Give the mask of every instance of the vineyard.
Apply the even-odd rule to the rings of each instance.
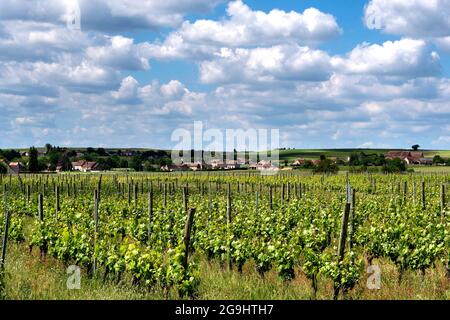
[[[83,281],[94,281],[108,287],[133,288],[144,292],[143,296],[164,299],[186,299],[223,298],[227,288],[212,290],[210,270],[216,275],[227,275],[237,283],[246,284],[247,295],[229,293],[225,298],[256,299],[260,297],[250,288],[272,288],[278,295],[263,298],[342,299],[377,298],[376,293],[403,286],[408,293],[402,298],[415,297],[448,299],[450,278],[450,212],[446,195],[450,180],[450,174],[433,174],[383,175],[379,174],[317,175],[287,173],[271,176],[243,172],[210,174],[203,173],[153,174],[89,174],[0,176],[4,207],[1,217],[2,251],[0,270],[0,287],[2,298],[16,298],[14,288],[21,285],[15,277],[13,267],[26,270],[29,263],[17,266],[17,255],[45,268],[38,269],[47,272],[49,263],[64,272],[72,265],[81,267]],[[368,281],[378,267],[381,271],[381,284]],[[426,282],[434,289],[421,292],[421,282]],[[66,290],[64,283],[53,287],[62,292]],[[387,293],[381,297],[400,298]],[[303,294],[295,295],[299,286]]]

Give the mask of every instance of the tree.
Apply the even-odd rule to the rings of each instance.
[[[6,174],[7,172],[7,168],[5,163],[0,161],[0,174]]]
[[[311,160],[307,160],[303,166],[304,169],[315,169],[315,166]]]
[[[107,154],[105,149],[103,148],[97,148],[96,153],[100,156],[106,156],[109,154]]]
[[[157,171],[156,170],[154,166],[150,161],[146,161],[144,164],[144,171],[149,172]]]
[[[46,154],[48,154],[52,151],[53,147],[51,144],[47,143],[45,146],[46,150]]]
[[[70,171],[73,169],[72,164],[68,155],[67,154],[63,154],[59,157],[58,166],[60,166],[62,171]]]
[[[123,169],[125,169],[129,168],[129,162],[125,159],[121,159],[120,162],[119,167]]]
[[[420,148],[420,145],[416,144],[412,146],[412,148],[415,152],[416,151]]]
[[[140,156],[134,156],[131,161],[130,166],[133,169],[138,172],[141,171],[142,171],[142,160]]]
[[[28,167],[28,171],[33,173],[38,172],[39,172],[38,152],[35,147],[31,147],[29,151],[29,158]]]
[[[407,170],[405,162],[402,159],[396,158],[391,160],[387,159],[386,163],[383,168],[383,171],[387,173],[404,172]]]
[[[21,156],[20,152],[19,152],[15,150],[3,150],[1,154],[2,154],[3,157],[9,161],[11,161],[15,159],[19,159]]]
[[[443,164],[445,163],[445,159],[444,159],[439,155],[435,155],[433,159],[433,164]]]
[[[339,171],[339,167],[329,159],[324,159],[326,160],[321,160],[314,170],[315,173],[336,173]]]

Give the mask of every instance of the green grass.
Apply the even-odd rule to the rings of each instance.
[[[411,168],[417,173],[439,173],[446,174],[450,173],[450,166],[410,166],[407,168]]]
[[[399,149],[296,149],[292,150],[280,150],[280,161],[288,160],[290,162],[294,161],[299,158],[302,158],[310,160],[320,158],[321,155],[325,155],[327,157],[336,157],[345,160],[353,153],[363,152],[367,154],[384,154],[390,151]],[[425,157],[433,157],[438,154],[445,158],[446,157],[450,157],[450,150],[425,150],[424,153]]]
[[[177,293],[173,291],[166,293],[158,288],[146,288],[131,285],[131,280],[126,277],[119,283],[111,278],[104,282],[101,278],[90,278],[83,272],[80,290],[68,290],[66,285],[67,279],[66,268],[58,261],[48,256],[45,262],[40,262],[37,250],[30,254],[26,245],[22,244],[11,244],[9,247],[6,266],[6,298],[16,300],[146,300],[153,300],[178,299]],[[210,262],[197,256],[193,256],[199,265],[201,285],[199,289],[198,298],[203,300],[214,299],[228,300],[232,299],[247,300],[306,300],[311,299],[310,282],[298,268],[295,279],[290,282],[284,282],[278,278],[275,270],[269,271],[263,279],[254,270],[254,266],[251,262],[246,264],[241,275],[236,270],[229,271],[216,261]],[[350,292],[347,298],[352,299],[436,299],[445,300],[450,299],[449,281],[445,276],[444,267],[440,264],[429,270],[424,278],[419,272],[408,271],[404,276],[402,283],[398,285],[398,276],[396,268],[392,264],[384,260],[373,262],[380,265],[382,272],[382,288],[378,290],[368,290],[365,285],[367,278],[363,276],[360,283]],[[319,286],[318,299],[332,299],[332,283],[327,279],[319,278]]]

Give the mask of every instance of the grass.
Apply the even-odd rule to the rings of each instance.
[[[356,153],[363,152],[367,154],[384,154],[392,150],[390,149],[295,149],[291,150],[281,150],[279,154],[281,161],[287,160],[290,162],[294,161],[299,158],[308,159],[306,160],[318,159],[321,155],[325,155],[327,157],[336,157],[340,159],[346,160],[352,153]],[[424,150],[424,157],[434,157],[434,155],[438,154],[445,158],[450,157],[450,150]]]
[[[113,280],[108,280],[104,283],[102,279],[88,277],[83,272],[80,290],[68,290],[66,284],[68,277],[65,266],[51,257],[47,258],[45,262],[40,262],[37,250],[30,254],[25,244],[11,244],[9,247],[6,266],[6,298],[16,300],[130,300],[139,300],[143,299],[156,300],[174,299],[178,298],[175,292],[169,292],[167,296],[159,289],[150,290],[142,287],[132,286],[129,279],[125,278],[122,282],[117,283]],[[231,300],[229,299],[248,300],[306,300],[311,299],[310,283],[300,269],[296,270],[296,278],[290,282],[284,282],[278,278],[275,270],[269,271],[263,279],[255,272],[253,264],[249,262],[245,266],[242,274],[224,269],[221,264],[215,261],[209,262],[195,255],[194,259],[198,261],[201,281],[198,298],[203,300],[214,299]],[[348,295],[347,299],[411,299],[416,300],[427,299],[450,300],[449,281],[446,277],[444,267],[440,264],[428,271],[424,277],[419,272],[409,271],[405,274],[402,283],[398,285],[398,274],[395,266],[385,260],[373,262],[379,264],[382,270],[382,286],[380,290],[368,290],[365,285],[367,277],[363,275],[360,282]],[[332,283],[327,279],[319,278],[319,286],[318,299],[332,299]]]

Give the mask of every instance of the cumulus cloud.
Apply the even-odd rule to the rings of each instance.
[[[450,35],[450,0],[371,0],[365,8],[365,20],[366,26],[372,29],[381,29],[388,33],[411,37],[442,37]]]
[[[430,49],[426,42],[422,40],[403,39],[395,42],[390,41],[386,42],[382,45],[366,43],[359,45],[348,54],[346,58],[342,58],[338,57],[333,60],[335,67],[345,73],[360,74],[371,74],[383,76],[406,77],[412,78],[438,75],[441,69],[440,58],[438,54]]]
[[[402,79],[410,79],[422,77],[430,77],[439,75],[441,70],[440,57],[436,52],[432,51],[425,41],[419,40],[404,39],[394,42],[389,41],[381,45],[364,43],[358,46],[345,56],[329,56],[326,52],[296,45],[287,45],[248,49],[221,49],[220,53],[215,54],[215,58],[201,62],[200,67],[201,80],[205,83],[227,83],[231,82],[264,83],[279,81],[326,81],[334,74],[342,74],[369,75]]]
[[[215,60],[202,62],[200,68],[201,80],[206,83],[243,82],[272,82],[276,80],[322,81],[328,79],[331,74],[331,69],[330,58],[325,52],[295,45],[291,46],[275,46],[267,48],[243,49],[222,49]]]
[[[100,67],[84,60],[79,63],[74,63],[71,61],[62,61],[58,63],[34,62],[20,63],[14,62],[4,63],[0,63],[0,92],[4,92],[15,93],[21,95],[43,95],[54,96],[58,94],[61,89],[88,93],[93,92],[103,91],[113,87],[118,75],[116,71]]]
[[[315,43],[333,38],[340,34],[340,30],[336,21],[332,15],[324,13],[314,8],[306,9],[302,14],[294,11],[288,12],[277,9],[275,9],[267,13],[260,11],[254,11],[240,0],[229,2],[227,11],[228,19],[223,21],[203,20],[198,20],[193,23],[185,22],[177,32],[187,41],[192,43],[209,44],[232,47],[239,46],[258,45],[260,46],[278,44],[282,42],[292,41],[298,43]]]
[[[82,25],[83,29],[98,30],[109,32],[134,29],[153,29],[163,27],[174,27],[181,23],[185,15],[195,12],[208,12],[218,4],[222,0],[200,0],[184,1],[168,0],[164,1],[154,0],[144,0],[140,1],[128,0],[41,0],[34,1],[19,0],[2,0],[0,3],[0,20],[24,20],[55,23],[56,24],[66,24],[71,9],[78,6],[80,8]]]
[[[64,26],[60,26],[48,23],[44,23],[29,21],[0,21],[0,59],[4,60],[25,61],[51,61],[56,59],[62,53],[67,53],[74,54],[79,53],[86,47],[90,45],[94,45],[95,40],[82,33],[69,30]]]
[[[285,146],[319,147],[392,146],[393,139],[407,145],[420,135],[420,144],[426,146],[433,140],[436,146],[443,146],[449,134],[448,127],[450,91],[450,80],[441,75],[441,59],[430,44],[430,38],[442,51],[450,46],[449,35],[430,30],[428,35],[404,32],[388,18],[381,29],[407,38],[376,44],[362,43],[345,55],[318,49],[318,44],[341,34],[335,18],[331,15],[312,8],[299,12],[276,9],[265,12],[252,9],[242,1],[230,1],[222,18],[183,21],[188,12],[207,12],[221,1],[148,1],[114,0],[80,1],[82,16],[82,31],[69,30],[64,26],[69,2],[52,0],[24,1],[3,0],[0,4],[0,127],[5,133],[2,146],[16,147],[43,144],[47,142],[82,145],[129,147],[171,147],[170,136],[174,128],[191,126],[194,120],[202,120],[208,127],[225,128],[280,128]],[[180,59],[182,66],[193,63],[199,66],[199,84],[189,76],[166,78],[156,60]],[[133,31],[140,29],[150,30],[163,27],[167,37],[161,41],[140,42]],[[378,13],[373,3],[381,4],[393,10],[406,3],[396,0],[397,6],[374,0],[368,4]],[[166,61],[169,73],[177,72],[177,66]],[[428,11],[418,6],[426,14],[435,10],[431,3]],[[445,22],[435,19],[441,28],[445,28]]]
[[[146,44],[134,44],[134,40],[132,39],[121,36],[115,36],[108,39],[108,44],[104,46],[90,47],[86,49],[86,57],[97,64],[112,67],[123,70],[149,70],[150,66],[149,62],[149,58],[146,54],[146,49],[145,51]]]
[[[366,26],[371,29],[378,29],[390,34],[423,39],[433,42],[442,50],[447,53],[450,53],[450,18],[450,0],[371,0],[368,4],[365,9],[364,17]]]
[[[149,48],[153,57],[167,59],[188,57],[203,57],[211,54],[223,47],[232,48],[254,46],[271,46],[292,43],[307,45],[314,45],[333,38],[339,35],[341,31],[334,17],[315,8],[306,9],[302,14],[294,11],[288,12],[279,9],[275,9],[267,13],[262,11],[255,11],[240,0],[229,2],[227,10],[227,18],[219,21],[213,20],[197,20],[193,22],[185,21],[179,29],[168,36],[164,42],[152,44]]]

